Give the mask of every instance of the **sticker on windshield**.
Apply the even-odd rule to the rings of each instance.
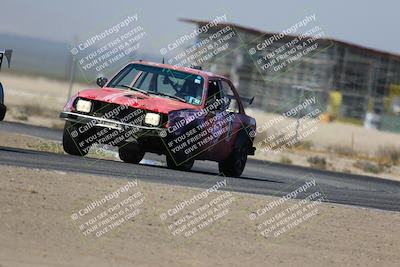
[[[201,80],[197,79],[196,79],[193,81],[197,84],[200,84],[201,82]]]
[[[201,102],[199,99],[193,97],[189,97],[188,103],[189,102],[191,104],[199,105]]]

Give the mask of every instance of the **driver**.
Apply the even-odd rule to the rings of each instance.
[[[180,94],[188,103],[198,105],[201,103],[202,93],[202,87],[201,82],[200,80],[196,78],[197,79],[187,79],[184,83],[180,92]]]

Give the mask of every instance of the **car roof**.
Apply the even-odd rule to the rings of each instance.
[[[203,70],[199,70],[194,68],[177,66],[163,63],[159,63],[147,61],[140,60],[138,61],[133,61],[129,63],[132,64],[140,64],[149,66],[153,66],[163,68],[171,69],[188,73],[195,74],[193,75],[207,76],[208,78],[212,78],[225,79],[230,80],[226,77],[218,74]]]

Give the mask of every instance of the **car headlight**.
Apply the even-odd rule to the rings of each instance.
[[[76,104],[76,110],[80,112],[90,113],[89,112],[91,111],[91,107],[92,105],[91,101],[83,100],[84,99],[79,99]]]
[[[158,126],[160,122],[160,115],[155,113],[147,113],[145,116],[145,120],[144,120],[146,124],[154,126]]]

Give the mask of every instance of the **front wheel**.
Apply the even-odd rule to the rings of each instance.
[[[245,167],[247,160],[248,153],[248,149],[249,147],[247,143],[245,143],[238,149],[234,149],[227,159],[223,161],[218,164],[219,168],[219,172],[226,176],[236,177],[240,177]]]
[[[185,171],[190,171],[194,164],[194,160],[192,159],[186,159],[184,162],[175,160],[171,156],[167,155],[166,157],[167,167],[171,169]]]
[[[0,103],[0,121],[4,121],[3,120],[5,117],[7,108],[6,110],[6,106]]]
[[[0,81],[0,120],[1,122],[4,118],[6,114],[6,106],[4,104],[4,92],[3,87]]]
[[[85,144],[85,140],[78,134],[77,126],[72,124],[71,122],[67,121],[65,124],[63,134],[63,148],[65,152],[71,155],[84,156],[88,153],[90,147],[88,145],[86,148],[82,147],[80,147],[82,140]]]
[[[138,144],[133,144],[129,143],[120,147],[119,148],[118,150],[120,159],[124,162],[128,163],[132,163],[136,164],[140,162],[143,158],[145,154],[145,152],[141,150]]]

